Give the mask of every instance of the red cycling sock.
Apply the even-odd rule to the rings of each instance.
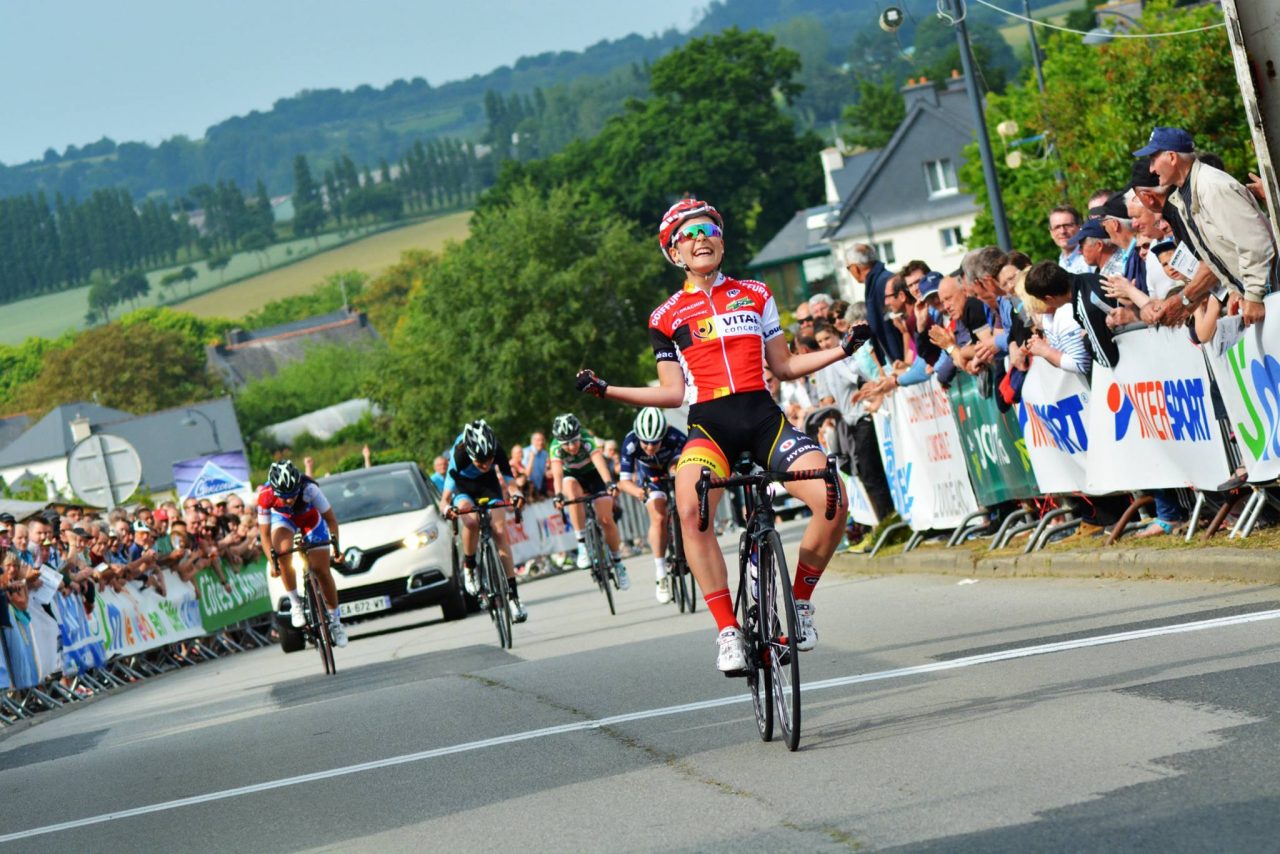
[[[727,628],[737,628],[738,624],[733,609],[733,604],[728,587],[718,590],[705,593],[704,598],[707,607],[717,624],[718,630],[722,631]]]
[[[797,562],[795,577],[793,584],[793,597],[797,600],[810,600],[814,589],[825,569],[812,566],[803,562]]]

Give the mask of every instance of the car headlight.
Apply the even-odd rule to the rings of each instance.
[[[406,548],[411,549],[415,549],[423,547],[435,541],[439,535],[438,524],[432,523],[412,533],[402,540],[402,545]]]

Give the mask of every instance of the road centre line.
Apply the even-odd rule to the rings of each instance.
[[[8,842],[251,794],[513,743],[602,728],[635,721],[681,714],[749,702],[749,695],[743,694],[610,716],[603,718],[548,727],[402,755],[147,805],[0,835],[0,843]],[[985,664],[1164,636],[1222,628],[1280,618],[1280,609],[1272,610],[1011,649],[920,665],[824,680],[804,685],[802,691],[810,692],[863,683],[903,678]]]

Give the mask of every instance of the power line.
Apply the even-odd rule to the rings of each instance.
[[[1024,16],[998,6],[986,0],[974,0],[972,1],[1015,19],[1054,30],[1082,35],[1090,35],[1090,32],[1053,24]],[[1169,37],[1202,32],[1226,26],[1225,21],[1201,27],[1177,31],[1158,33],[1109,33],[1110,38],[1150,39]]]

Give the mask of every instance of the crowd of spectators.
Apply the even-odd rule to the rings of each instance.
[[[833,313],[833,298],[819,293],[795,308],[791,339],[797,352],[834,346],[848,324],[867,324],[871,336],[869,349],[803,380],[770,384],[789,419],[837,452],[862,482],[881,520],[893,512],[870,416],[896,388],[937,378],[945,388],[959,372],[990,378],[1002,408],[1018,403],[1023,379],[1036,359],[1089,380],[1094,364],[1113,366],[1119,358],[1114,335],[1144,325],[1185,327],[1194,342],[1212,342],[1218,353],[1239,337],[1242,328],[1265,318],[1263,298],[1278,281],[1273,231],[1258,203],[1264,198],[1260,180],[1251,174],[1248,185],[1227,174],[1214,154],[1196,151],[1191,134],[1179,128],[1155,127],[1145,145],[1135,152],[1128,184],[1120,190],[1100,189],[1090,196],[1087,217],[1066,203],[1047,211],[1047,228],[1059,255],[1037,262],[1024,253],[988,246],[971,249],[957,269],[943,273],[915,260],[895,272],[886,268],[870,245],[855,245],[845,254],[846,269],[864,288],[865,301]],[[1128,506],[1128,496],[1081,498],[1079,536],[1097,534]],[[1155,491],[1156,513],[1140,536],[1173,533],[1186,517],[1172,490]]]
[[[116,508],[106,512],[68,505],[61,511],[50,509],[20,522],[10,513],[0,513],[0,619],[9,620],[9,605],[24,614],[30,606],[31,594],[55,580],[61,592],[78,592],[90,606],[97,592],[110,588],[119,592],[131,584],[137,589],[151,588],[166,595],[165,569],[190,583],[201,569],[211,569],[225,589],[230,589],[229,574],[262,556],[256,516],[246,511],[243,499],[233,494],[219,501],[186,499],[180,511],[177,502],[166,502],[157,507]]]

